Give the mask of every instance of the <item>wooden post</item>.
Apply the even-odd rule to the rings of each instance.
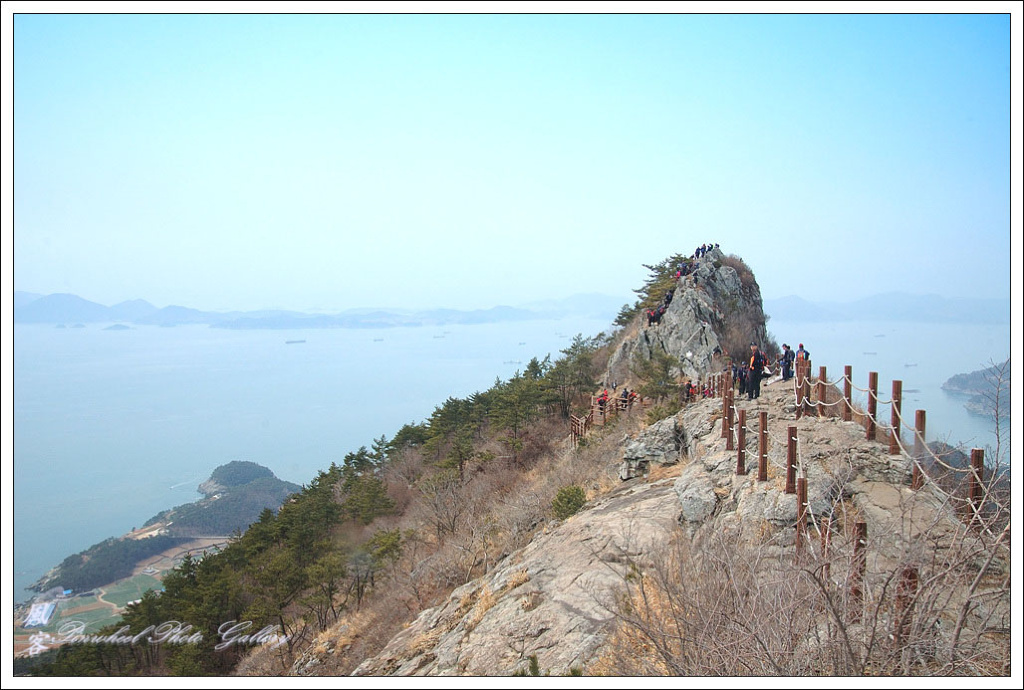
[[[890,434],[889,455],[897,455],[901,452],[900,443],[901,423],[902,381],[894,380],[892,384],[891,424],[892,428]]]
[[[820,519],[821,529],[821,554],[823,579],[827,586],[829,582],[830,574],[830,565],[828,560],[829,556],[830,533],[831,523],[830,518],[824,517]]]
[[[844,397],[845,403],[842,409],[842,417],[843,421],[851,421],[852,415],[852,366],[846,365],[844,368]]]
[[[729,418],[729,395],[722,395],[722,438],[728,438],[731,431],[728,426],[733,423]]]
[[[745,460],[745,453],[746,441],[745,437],[746,425],[746,409],[740,409],[738,413],[738,442],[736,473],[738,475],[746,475]]]
[[[796,492],[796,477],[797,455],[797,427],[791,425],[788,430],[787,467],[787,473],[785,493],[792,494]]]
[[[866,555],[867,523],[858,521],[855,525],[852,566],[849,578],[849,616],[852,621],[859,621],[862,615],[863,593],[863,582],[866,571]]]
[[[984,449],[974,448],[971,452],[971,473],[969,479],[969,497],[972,515],[972,519],[978,515],[982,507],[983,500],[984,460]]]
[[[796,415],[797,419],[802,417],[805,410],[804,389],[804,385],[806,378],[806,374],[805,367],[803,362],[796,362],[796,378],[797,406]]]
[[[909,565],[903,568],[897,590],[896,601],[894,643],[898,650],[906,642],[906,638],[911,625],[912,618],[911,609],[918,590],[919,582],[918,569]]]
[[[817,416],[822,417],[826,415],[828,409],[824,404],[826,401],[826,366],[819,366],[819,377],[817,385],[817,399],[818,401]]]
[[[733,431],[735,410],[733,403],[731,391],[728,391],[724,393],[727,406],[727,413],[725,422],[723,424],[727,423],[726,449],[728,451],[734,450],[734,435]]]
[[[758,481],[768,481],[768,436],[767,411],[761,411],[759,417],[759,444]]]
[[[811,408],[810,399],[810,365],[808,362],[805,366],[805,374],[801,386],[801,408],[800,415],[805,416],[810,413]]]
[[[925,440],[926,420],[926,410],[917,410],[915,416],[915,439],[913,457],[913,466],[911,487],[914,491],[921,489],[923,485],[923,478],[922,463],[925,456],[926,444]]]
[[[797,561],[801,559],[806,537],[807,509],[807,478],[802,476],[797,479],[797,502],[798,512],[796,526],[795,542]]]
[[[868,409],[866,423],[866,436],[867,440],[875,440],[876,426],[877,396],[878,376],[878,372],[869,372],[869,378]]]

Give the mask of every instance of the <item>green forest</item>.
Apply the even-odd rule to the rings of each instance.
[[[55,586],[77,592],[86,591],[130,576],[136,564],[140,561],[160,553],[186,540],[168,535],[159,535],[143,539],[119,538],[110,538],[92,546],[85,551],[68,556],[60,565],[53,577],[42,580],[31,588],[41,593]]]

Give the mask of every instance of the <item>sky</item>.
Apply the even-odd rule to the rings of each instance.
[[[1011,91],[1011,67],[1018,68],[1019,3],[970,4],[992,14],[305,14],[43,14],[66,6],[15,2],[5,61],[5,129],[13,176],[5,175],[4,247],[11,259],[4,288],[43,294],[68,292],[108,305],[133,298],[211,310],[277,308],[334,312],[355,307],[482,308],[597,292],[633,300],[652,263],[710,242],[747,261],[766,299],[797,295],[813,301],[848,301],[892,291],[953,297],[1007,298],[1011,289],[1011,242],[1011,171],[1019,176],[1019,92]],[[107,11],[107,5],[85,3],[87,11]]]

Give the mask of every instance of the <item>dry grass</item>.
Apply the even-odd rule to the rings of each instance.
[[[527,569],[523,568],[512,573],[510,576],[506,585],[506,589],[511,590],[529,581],[530,577]]]
[[[680,476],[682,471],[683,463],[675,463],[670,465],[665,465],[657,464],[652,467],[649,472],[648,477],[648,482],[655,482]]]
[[[478,599],[466,621],[466,630],[473,630],[480,622],[488,610],[489,610],[497,603],[498,597],[487,585],[481,591]]]

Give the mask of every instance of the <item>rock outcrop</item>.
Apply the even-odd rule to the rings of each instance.
[[[769,411],[768,481],[757,482],[758,434],[747,433],[747,473],[736,474],[736,450],[727,450],[721,431],[721,400],[711,399],[695,403],[622,443],[623,466],[632,468],[633,478],[562,523],[553,522],[527,546],[504,559],[490,574],[456,589],[442,605],[425,611],[378,655],[359,665],[356,675],[509,675],[527,670],[530,656],[536,656],[541,671],[555,675],[588,669],[599,658],[616,615],[616,597],[635,571],[680,538],[694,543],[727,531],[781,556],[794,553],[797,495],[785,492],[788,428],[797,428],[799,472],[807,478],[811,522],[833,514],[840,503],[867,523],[872,539],[872,568],[882,569],[898,562],[917,532],[951,518],[942,514],[941,499],[930,490],[912,491],[909,486],[910,460],[904,455],[888,455],[888,445],[866,440],[858,423],[806,416],[797,420],[791,385],[778,381],[764,386],[759,401],[737,400],[755,426],[759,410]],[[646,463],[680,466],[678,477],[643,480],[641,468]]]
[[[643,475],[652,463],[663,466],[673,465],[679,462],[682,451],[687,447],[687,432],[675,415],[657,422],[644,430],[634,439],[628,439],[622,454],[623,460],[619,473],[620,479],[627,480]]]
[[[681,360],[681,375],[695,380],[720,370],[724,364],[723,354],[727,354],[726,340],[738,340],[739,332],[733,338],[730,329],[742,329],[743,345],[752,340],[763,346],[768,339],[759,286],[750,272],[741,276],[719,249],[714,249],[697,261],[695,270],[678,281],[673,298],[659,323],[650,327],[641,327],[635,337],[625,339],[611,355],[605,377],[609,381],[628,381],[631,364],[636,358],[650,359],[655,352],[663,351]],[[745,350],[734,355],[749,356]]]
[[[552,524],[524,548],[506,559],[488,575],[456,589],[441,606],[424,611],[411,625],[393,639],[381,653],[359,665],[354,675],[507,675],[527,671],[530,656],[536,656],[540,669],[555,676],[586,668],[596,657],[614,619],[615,594],[630,573],[629,563],[659,549],[677,529],[675,501],[670,479],[648,484],[631,482],[564,522]]]

